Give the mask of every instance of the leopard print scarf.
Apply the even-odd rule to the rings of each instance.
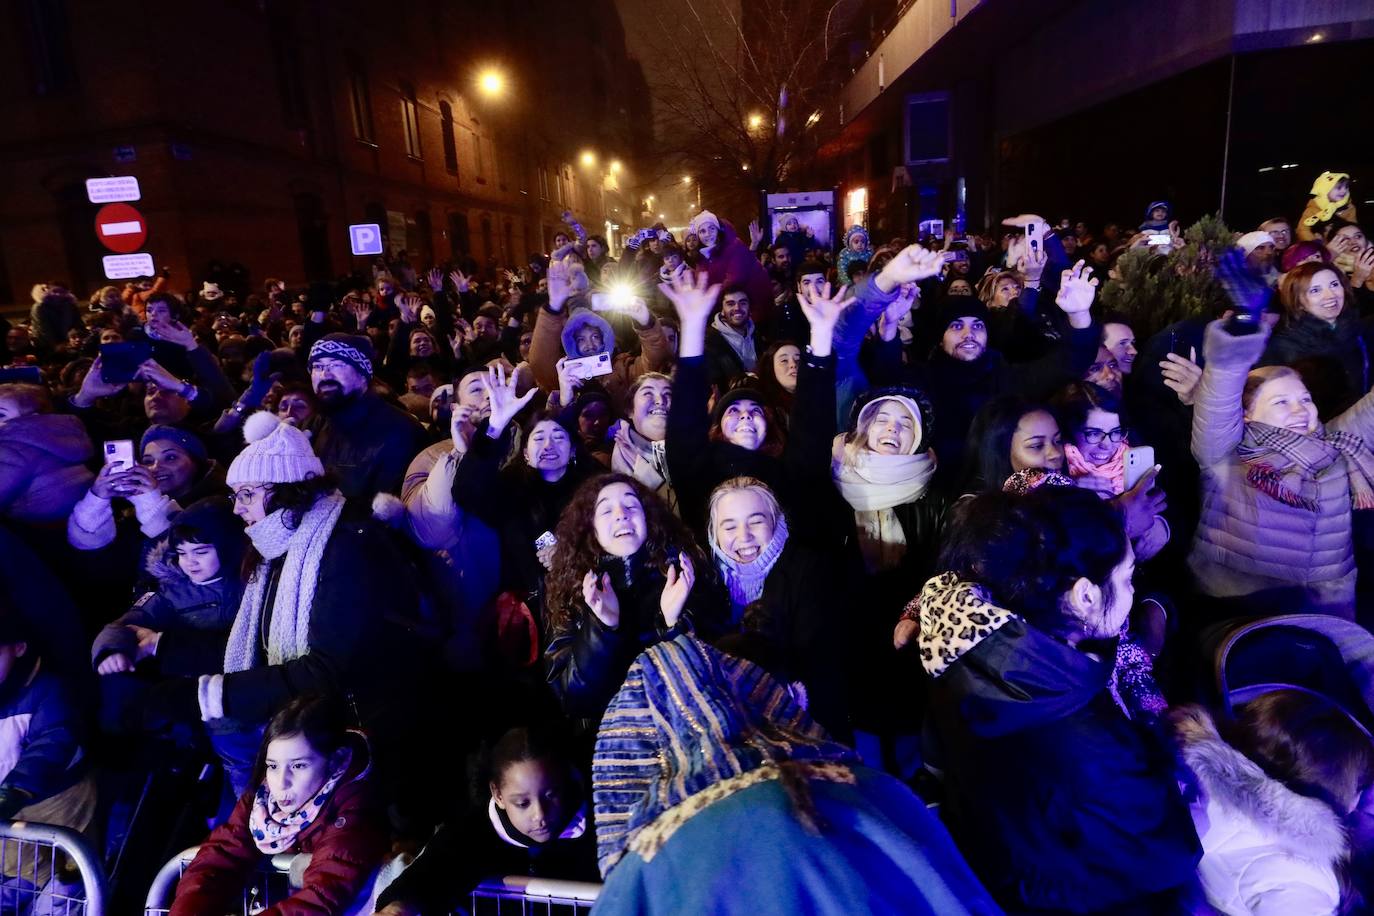
[[[937,677],[983,640],[1016,617],[1013,613],[992,604],[983,588],[976,583],[961,581],[953,572],[947,572],[927,581],[920,596],[920,629],[917,639],[922,665],[930,676]]]

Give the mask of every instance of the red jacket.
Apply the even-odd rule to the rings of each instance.
[[[757,257],[739,237],[729,222],[721,219],[716,246],[711,249],[711,257],[697,262],[694,269],[698,273],[705,272],[711,284],[722,284],[722,293],[734,287],[741,288],[748,294],[752,319],[757,327],[767,327],[775,307],[772,281]]]
[[[358,896],[388,849],[388,833],[383,810],[376,802],[370,780],[362,778],[339,786],[317,819],[303,832],[288,853],[309,853],[313,857],[304,875],[303,889],[265,911],[264,916],[324,916],[342,913]],[[243,891],[253,870],[271,859],[258,850],[248,831],[253,792],[242,795],[229,820],[211,833],[180,880],[169,916],[203,916],[240,911]]]

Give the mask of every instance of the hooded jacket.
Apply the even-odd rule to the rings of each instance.
[[[1223,740],[1209,714],[1200,707],[1183,707],[1175,716],[1176,739],[1199,792],[1191,810],[1204,852],[1197,871],[1209,904],[1228,916],[1319,916],[1339,911],[1341,891],[1335,868],[1348,853],[1348,844],[1341,818],[1325,802],[1295,793]]]
[[[1316,510],[1286,504],[1248,483],[1246,463],[1236,454],[1246,430],[1241,398],[1247,374],[1265,348],[1264,333],[1235,337],[1228,335],[1219,321],[1207,326],[1204,347],[1206,363],[1193,406],[1192,451],[1201,470],[1201,515],[1188,560],[1202,593],[1223,599],[1286,586],[1303,588],[1310,609],[1352,617],[1355,605],[1355,574],[1348,462],[1343,456],[1302,484],[1302,497],[1316,505]],[[1367,395],[1347,411],[1326,424],[1326,430],[1350,432],[1374,444],[1374,396]]]
[[[1190,882],[1200,850],[1187,808],[1176,785],[1171,756],[1123,716],[1107,691],[1113,658],[1099,659],[1055,639],[994,604],[980,587],[946,574],[931,580],[922,592],[919,642],[922,664],[932,677],[930,715],[936,762],[944,772],[950,798],[943,812],[971,865],[1005,906],[1079,913],[1122,912]]]
[[[65,520],[95,477],[84,464],[94,455],[93,446],[80,419],[62,414],[31,414],[0,423],[0,512],[16,521],[34,523],[55,523]]]
[[[578,330],[588,324],[595,324],[601,331],[604,345],[612,355],[612,370],[610,374],[590,380],[599,384],[611,399],[617,412],[625,413],[629,387],[639,376],[652,371],[665,371],[672,360],[672,352],[660,324],[655,319],[646,327],[634,326],[639,339],[641,351],[638,357],[615,351],[616,338],[610,324],[590,309],[576,309],[571,296],[562,310],[556,313],[543,306],[539,309],[529,352],[529,361],[536,383],[546,391],[558,391],[557,360],[565,355],[570,358],[577,356],[575,337]]]
[[[83,717],[66,684],[55,675],[44,670],[35,646],[30,645],[29,653],[17,658],[0,688],[0,798],[9,811],[0,813],[0,817],[12,817],[15,810],[49,798],[70,787],[82,778],[87,768],[82,743]]]
[[[323,913],[343,913],[358,897],[387,850],[389,837],[383,806],[377,801],[372,783],[368,777],[369,761],[356,755],[347,781],[341,781],[311,824],[305,828],[287,854],[310,854],[300,889],[265,912],[274,916],[316,916]],[[239,908],[246,878],[266,857],[256,846],[248,828],[256,785],[240,797],[228,821],[213,829],[180,879],[170,916],[200,916]]]
[[[849,284],[851,280],[849,274],[849,268],[852,263],[859,261],[867,262],[871,260],[873,251],[867,230],[856,224],[848,230],[845,235],[842,249],[837,262],[837,272],[840,284]],[[856,253],[850,246],[851,240],[857,235],[863,235],[865,242],[864,248]]]
[[[1347,222],[1358,223],[1357,211],[1350,193],[1342,201],[1331,202],[1328,196],[1330,191],[1340,180],[1349,178],[1349,174],[1329,172],[1321,173],[1315,180],[1310,192],[1311,196],[1295,228],[1295,241],[1311,241],[1319,238],[1321,226],[1333,218],[1339,218]]]

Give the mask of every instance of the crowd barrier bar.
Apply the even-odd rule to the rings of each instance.
[[[512,909],[503,907],[502,903],[518,903],[520,916],[582,916],[589,913],[601,889],[601,884],[535,878],[519,876],[485,880],[471,892],[471,913],[475,916],[482,914],[509,913]],[[160,869],[149,890],[145,903],[145,916],[165,916],[168,912],[180,876],[194,858],[199,847],[190,847],[172,858]],[[273,857],[272,874],[295,878],[303,873],[310,857],[284,855]],[[263,904],[267,901],[249,899],[245,890],[244,912],[248,914],[250,905]]]
[[[106,878],[99,859],[83,836],[75,830],[47,824],[0,820],[0,862],[3,866],[0,882],[0,916],[15,914],[50,914],[54,916],[105,916]],[[64,890],[59,884],[58,877],[60,871],[58,853],[66,856],[76,867],[81,883],[79,891]]]

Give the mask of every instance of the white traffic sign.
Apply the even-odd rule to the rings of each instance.
[[[352,255],[383,255],[382,235],[378,224],[355,224],[349,226]]]
[[[135,176],[119,176],[121,177],[94,178],[86,180],[87,197],[90,202],[99,204],[140,200],[141,196],[138,180]]]
[[[149,253],[138,253],[106,256],[102,258],[105,275],[108,279],[124,279],[147,276],[153,276],[155,272],[153,259]]]

